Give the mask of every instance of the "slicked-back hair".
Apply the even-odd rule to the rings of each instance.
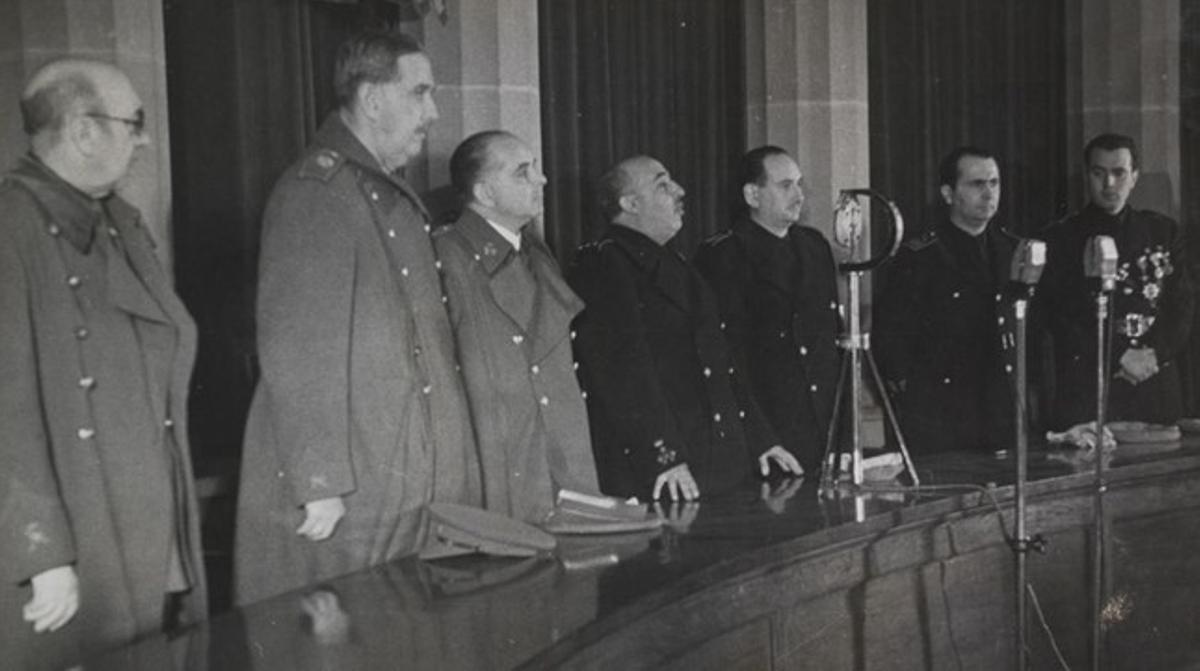
[[[489,130],[473,134],[458,145],[451,156],[449,166],[451,184],[463,204],[473,201],[473,186],[478,183],[488,167],[491,154],[490,149],[496,141],[507,138],[517,140],[516,136],[501,130]]]
[[[959,163],[963,157],[972,157],[996,161],[995,155],[989,150],[976,146],[965,145],[954,149],[943,158],[939,167],[939,186],[949,186],[952,190],[956,186],[959,176]]]
[[[1103,133],[1091,139],[1084,148],[1083,157],[1085,167],[1090,166],[1092,152],[1097,149],[1111,152],[1126,148],[1131,154],[1131,166],[1133,170],[1139,169],[1139,156],[1135,141],[1130,136],[1114,133]]]
[[[770,157],[779,155],[790,156],[787,151],[780,147],[773,145],[765,145],[753,149],[745,153],[738,162],[737,181],[734,191],[731,195],[731,202],[735,205],[734,210],[744,213],[749,212],[750,206],[745,201],[743,190],[745,185],[750,184],[761,186],[765,185],[766,177],[765,161]]]
[[[629,162],[641,157],[633,157],[620,162],[605,172],[596,182],[596,199],[605,222],[613,222],[621,212],[620,198],[633,186],[632,180],[626,167]]]
[[[391,31],[372,30],[363,32],[351,37],[341,44],[338,50],[334,74],[334,86],[337,103],[344,109],[351,109],[359,86],[365,83],[382,83],[395,80],[398,74],[398,59],[403,56],[416,53],[423,53],[422,45],[416,39],[402,33]]]
[[[99,113],[103,111],[103,103],[91,78],[80,72],[67,72],[33,91],[29,96],[21,99],[19,103],[24,132],[31,137],[45,131],[56,132],[61,131],[67,114],[80,110]]]

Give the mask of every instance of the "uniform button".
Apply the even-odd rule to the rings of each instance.
[[[379,200],[379,196],[377,192],[371,191],[370,196],[373,201],[377,201]]]
[[[728,374],[730,375],[734,375],[735,373],[735,368],[732,366],[728,368]]]
[[[95,382],[96,382],[94,377],[87,376],[79,379],[78,384],[81,388],[90,389],[95,386]]]
[[[518,344],[518,345],[522,343],[524,339],[522,335],[521,334],[517,334],[512,336],[512,340],[514,344]]]
[[[422,352],[422,350],[420,346],[414,346],[413,349],[413,355],[416,356],[420,356]]]
[[[706,366],[703,370],[703,376],[707,378],[711,377],[712,372],[710,368]]]
[[[431,393],[432,389],[432,385],[425,385],[422,389],[422,393],[427,395]]]
[[[547,396],[543,396],[539,398],[539,403],[543,406],[548,406],[550,401],[550,400]]]
[[[72,275],[67,277],[66,282],[68,286],[72,288],[76,288],[80,286],[82,282],[78,276]]]
[[[530,369],[532,374],[536,375],[540,373],[540,368],[537,364],[533,364]]]
[[[87,440],[92,438],[95,434],[94,429],[85,427],[77,430],[77,436],[82,440]]]
[[[743,410],[739,410],[739,417],[740,419],[744,419],[745,417],[745,411]]]
[[[1000,293],[996,293],[998,294],[995,294],[995,300],[996,302],[1000,302],[1002,299],[1002,297]]]
[[[779,333],[779,338],[783,339],[786,338],[787,334],[786,331],[782,331],[780,332]]]
[[[997,320],[998,325],[1002,325],[1001,326],[1005,324],[1005,319],[1003,316],[999,316]]]
[[[577,335],[575,330],[571,330],[573,331],[570,331],[570,338],[572,341],[576,339],[576,335]]]
[[[85,327],[77,327],[74,332],[77,339],[82,340],[86,339],[90,334],[89,330]]]
[[[829,306],[831,310],[836,310],[837,308],[837,302],[835,301],[831,301],[830,306]]]
[[[588,393],[585,391],[581,391],[581,398],[585,400],[588,398]]]
[[[444,304],[448,304],[448,300],[447,296],[443,295],[441,298],[441,302]]]
[[[579,368],[579,363],[577,362],[573,362],[573,370],[578,370]]]
[[[116,228],[112,227],[108,227],[107,231],[110,236],[111,237],[115,238],[119,236],[119,232]]]
[[[1011,364],[1007,364],[1006,363],[1005,368],[1006,373],[1012,373],[1013,369],[1012,365]]]
[[[174,426],[174,422],[172,418],[168,417],[163,422],[164,427],[169,428],[173,428]]]
[[[802,356],[806,356],[807,354],[807,349],[805,346],[801,346],[799,350],[800,355]]]
[[[435,267],[438,271],[442,269],[442,263],[440,260],[436,260],[435,263]]]
[[[474,257],[474,259],[476,262],[481,261],[481,257],[479,254],[475,254]]]
[[[725,330],[726,328],[726,323],[722,321],[722,322],[719,323],[719,327],[721,330]]]
[[[719,423],[721,421],[721,417],[720,413],[714,413],[713,418],[714,421]]]
[[[960,292],[956,291],[952,293],[952,298],[954,298],[956,299],[960,297]]]
[[[61,229],[58,225],[54,224],[50,224],[47,229],[48,234],[58,237],[61,233]]]
[[[409,275],[409,271],[406,267],[402,267],[404,268],[401,268],[401,274],[403,277],[407,277]]]
[[[946,376],[943,380],[943,384],[947,384],[945,385],[951,384],[951,378],[947,377]]]
[[[720,438],[724,438],[725,436],[725,432],[722,430],[718,430],[718,435]]]
[[[424,230],[427,234],[428,233],[431,231],[431,227],[429,224],[425,224],[424,226]]]
[[[388,235],[391,239],[396,237],[396,231],[393,229],[389,229],[388,231]]]
[[[813,383],[810,387],[810,391],[814,393],[818,391],[818,385],[814,384]]]

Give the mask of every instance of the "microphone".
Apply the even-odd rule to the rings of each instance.
[[[1011,262],[1009,278],[1011,283],[1030,288],[1036,286],[1040,279],[1046,263],[1046,243],[1041,241],[1024,239],[1020,241],[1014,251]]]
[[[1119,256],[1114,239],[1108,236],[1095,236],[1088,239],[1085,247],[1083,263],[1085,277],[1098,279],[1100,291],[1105,293],[1113,291],[1115,287]]]
[[[861,239],[863,226],[863,220],[862,207],[852,194],[842,191],[835,206],[834,240],[841,247],[848,249],[853,249]]]

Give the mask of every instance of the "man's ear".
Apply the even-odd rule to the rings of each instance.
[[[381,88],[372,83],[367,82],[360,85],[355,93],[356,105],[363,117],[372,121],[376,120],[379,116]]]
[[[1141,172],[1137,169],[1133,169],[1130,173],[1130,188],[1131,190],[1135,187]]]
[[[63,143],[72,147],[78,153],[83,156],[91,156],[94,151],[95,143],[99,137],[101,130],[95,119],[81,114],[72,114],[67,117],[61,132]]]
[[[488,207],[494,206],[495,202],[494,195],[490,186],[488,183],[481,181],[475,183],[471,188],[472,197],[473,201]]]
[[[638,200],[636,196],[632,194],[622,195],[618,200],[618,203],[623,211],[633,213],[637,213],[638,204]]]
[[[952,195],[953,191],[950,186],[946,185],[942,185],[940,188],[940,193],[945,204],[950,205],[952,202]]]
[[[759,197],[759,188],[756,184],[750,183],[743,184],[742,191],[743,199],[748,206],[753,209],[758,208],[760,204]]]

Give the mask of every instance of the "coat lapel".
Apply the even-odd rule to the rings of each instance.
[[[148,247],[137,243],[135,236],[145,235],[138,227],[136,211],[115,198],[108,205],[111,228],[106,227],[98,234],[118,239],[110,247],[119,258],[110,258],[107,264],[107,289],[109,298],[114,306],[134,316],[150,321],[169,324],[173,321],[167,310],[169,298],[161,293],[167,284],[157,281],[157,275],[161,270]]]
[[[649,278],[649,284],[668,301],[685,313],[689,312],[690,298],[690,288],[686,282],[672,282],[669,273],[660,272],[661,265],[664,260],[663,255],[676,252],[662,247],[641,233],[624,226],[613,224],[608,227],[606,235],[621,247],[645,277]]]
[[[563,278],[557,264],[544,244],[532,235],[525,235],[523,243],[530,245],[531,265],[539,288],[534,307],[534,316],[527,338],[530,360],[535,363],[544,360],[570,331],[570,323],[583,309],[584,303],[569,287]]]

